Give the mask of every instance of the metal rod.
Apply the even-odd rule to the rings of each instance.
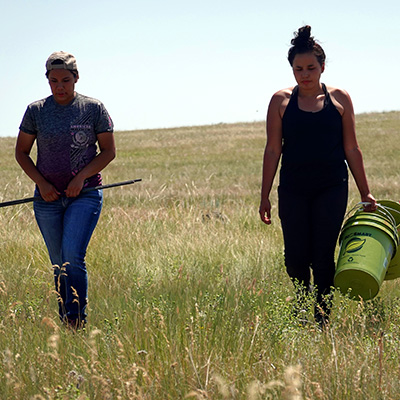
[[[120,182],[110,184],[100,185],[95,187],[91,187],[82,189],[81,193],[84,193],[96,190],[105,189],[120,186],[127,185],[142,181],[142,179],[133,179],[135,180],[131,180]],[[35,201],[43,201],[43,199],[39,196],[36,196],[32,197],[4,202],[0,203],[0,208],[15,205],[27,203]]]

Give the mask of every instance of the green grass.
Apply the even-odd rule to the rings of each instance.
[[[258,212],[262,157],[265,143],[264,122],[115,133],[118,157],[102,172],[105,184],[141,177],[142,183],[105,190],[105,206],[87,253],[89,277],[89,323],[85,332],[73,333],[64,329],[58,321],[51,266],[33,215],[31,204],[0,208],[0,399],[297,399],[400,399],[400,291],[397,281],[385,281],[377,298],[367,302],[356,302],[336,293],[330,331],[321,333],[311,321],[303,327],[291,314],[293,289],[283,266],[283,243],[277,212],[276,181],[273,193],[273,224],[268,227],[259,222]],[[358,135],[371,187],[376,198],[399,200],[400,112],[357,115]],[[32,196],[33,185],[13,160],[14,138],[2,138],[1,143],[0,202]],[[351,180],[349,209],[359,200],[355,185]]]

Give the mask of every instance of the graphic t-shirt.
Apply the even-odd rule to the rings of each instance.
[[[105,132],[113,132],[113,123],[103,104],[98,100],[76,93],[76,97],[69,105],[63,106],[55,102],[53,96],[34,102],[28,106],[19,129],[28,134],[35,135],[37,143],[37,159],[36,166],[41,174],[63,194],[72,178],[89,163],[94,159],[97,153],[97,134]],[[85,181],[85,187],[93,187],[101,184],[101,176],[99,172]]]

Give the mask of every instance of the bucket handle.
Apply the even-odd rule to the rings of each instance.
[[[400,211],[396,209],[386,206],[384,206],[380,205],[380,206],[385,208],[386,210],[390,210],[390,212],[394,212],[400,215]]]
[[[344,218],[345,219],[347,219],[350,214],[357,210],[361,209],[361,205],[363,207],[370,204],[369,202],[360,202],[354,205],[346,214]]]
[[[383,212],[384,210],[384,214],[390,219],[393,224],[393,225],[396,229],[396,221],[395,219],[389,210],[393,211],[398,212],[398,211],[387,206],[384,206],[378,203],[377,204],[378,208],[382,209]]]
[[[396,226],[396,222],[394,218],[388,210],[388,209],[392,209],[384,206],[378,203],[377,202],[377,206],[390,221],[393,225],[395,228]],[[349,210],[345,217],[345,219],[353,212],[356,210],[358,210],[365,206],[371,204],[368,202],[358,202],[353,208]],[[399,211],[395,210],[393,210],[397,212]]]

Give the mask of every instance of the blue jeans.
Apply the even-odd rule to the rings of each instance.
[[[70,320],[82,322],[86,321],[86,313],[88,286],[88,280],[85,260],[86,250],[99,218],[103,202],[103,195],[102,190],[95,190],[86,193],[82,193],[76,198],[63,197],[53,202],[38,201],[34,202],[35,217],[49,253],[50,259],[54,267],[54,275],[56,290],[58,294],[59,312],[60,317],[63,321]],[[37,190],[35,196],[40,195]]]

